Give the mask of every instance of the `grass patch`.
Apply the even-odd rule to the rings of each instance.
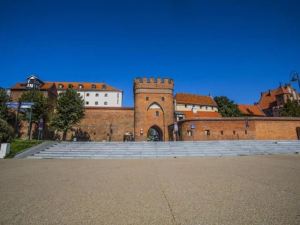
[[[26,149],[39,144],[43,142],[44,141],[38,140],[26,140],[16,139],[11,142],[10,153],[5,157],[8,158],[12,158],[17,154],[25,150]]]

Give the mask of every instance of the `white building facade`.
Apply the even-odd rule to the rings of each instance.
[[[85,107],[122,107],[122,104],[123,92],[111,86],[104,83],[89,83],[83,82],[85,83],[75,82],[55,82],[57,89],[58,94],[65,91],[69,88],[71,88],[77,91],[79,95],[83,98]]]

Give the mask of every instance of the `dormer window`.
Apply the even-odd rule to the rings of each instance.
[[[73,86],[74,85],[70,84],[69,83],[68,88],[73,88]]]
[[[106,90],[107,87],[104,83],[102,86],[102,90]]]
[[[81,84],[79,84],[79,89],[83,89],[83,85]]]
[[[64,85],[62,84],[60,84],[58,85],[59,89],[63,89]]]
[[[96,85],[94,84],[91,85],[92,89],[96,89]]]

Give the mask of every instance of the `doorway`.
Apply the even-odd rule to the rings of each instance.
[[[151,127],[150,127],[147,134],[147,141],[163,141],[163,133],[161,129],[157,126],[156,125]]]

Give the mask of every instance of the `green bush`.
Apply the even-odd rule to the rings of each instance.
[[[0,143],[4,143],[11,142],[11,141],[13,137],[13,130],[11,126],[4,120],[0,119]]]

